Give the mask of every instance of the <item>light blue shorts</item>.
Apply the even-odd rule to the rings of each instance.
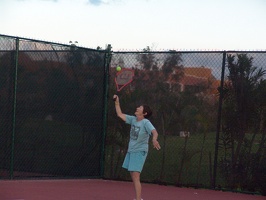
[[[129,152],[127,153],[122,166],[124,168],[131,172],[141,172],[143,168],[147,155],[147,152],[143,151],[139,152]]]

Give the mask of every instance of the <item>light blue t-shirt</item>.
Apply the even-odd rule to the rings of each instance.
[[[131,125],[130,134],[130,139],[128,147],[128,152],[136,152],[143,151],[148,152],[148,146],[149,138],[151,134],[151,131],[155,129],[151,122],[147,119],[144,119],[138,122],[136,116],[126,115],[126,123]]]

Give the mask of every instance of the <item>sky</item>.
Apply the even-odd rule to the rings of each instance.
[[[142,50],[148,46],[153,50],[159,51],[164,50],[266,50],[266,0],[0,0],[0,34],[66,44],[77,41],[78,46],[96,49],[98,47],[105,48],[110,43],[114,51]]]

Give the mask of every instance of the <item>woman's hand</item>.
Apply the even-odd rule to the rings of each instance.
[[[161,148],[159,142],[156,140],[151,141],[153,142],[153,147],[158,150],[162,149]]]

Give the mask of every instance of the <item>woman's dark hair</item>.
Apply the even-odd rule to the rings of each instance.
[[[143,105],[143,113],[147,113],[148,114],[144,115],[145,118],[149,118],[152,114],[152,112],[151,108],[147,105]]]

